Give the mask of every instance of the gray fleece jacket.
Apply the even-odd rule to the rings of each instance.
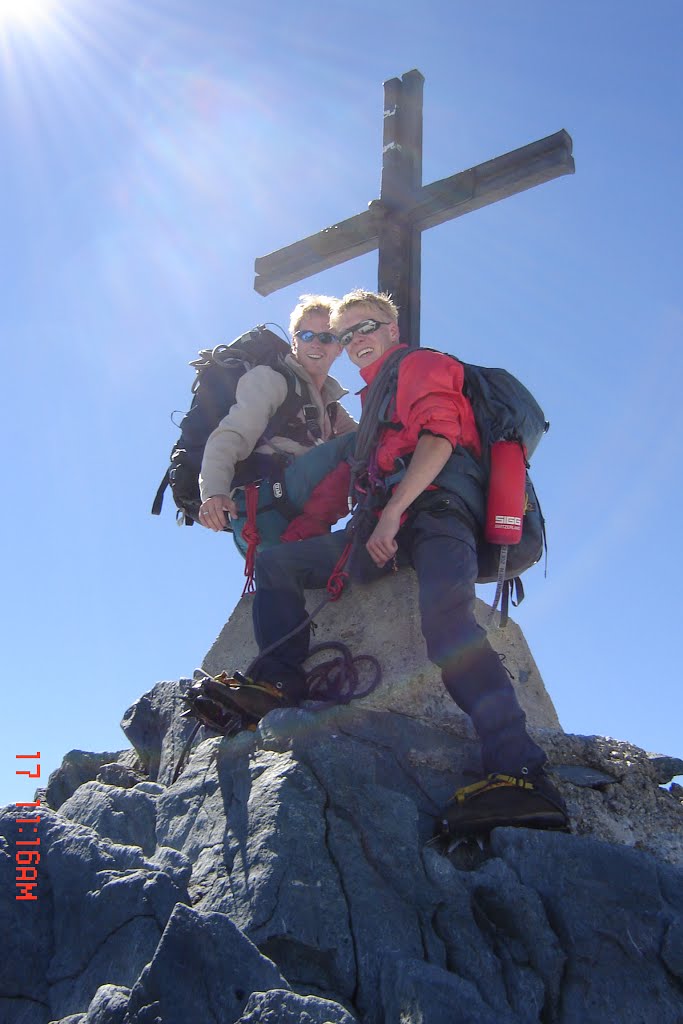
[[[258,444],[270,421],[287,396],[287,382],[282,374],[268,366],[256,366],[241,377],[236,388],[236,402],[209,437],[205,447],[199,480],[202,502],[217,494],[230,494],[236,465],[253,451],[269,453],[280,452],[299,456],[309,448],[289,438],[276,436],[259,445]],[[285,361],[298,377],[309,385],[310,401],[317,405],[323,440],[327,440],[333,435],[327,406],[349,393],[333,377],[328,376],[320,393],[314,385],[308,373],[291,354],[285,357]],[[334,428],[335,436],[357,430],[357,423],[343,407],[339,405]],[[299,416],[304,423],[304,414],[300,412]]]

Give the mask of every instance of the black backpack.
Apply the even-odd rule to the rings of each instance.
[[[288,343],[261,324],[229,344],[201,350],[197,358],[190,363],[196,370],[191,407],[180,422],[180,435],[172,450],[170,464],[157,491],[151,511],[155,515],[160,515],[165,490],[169,485],[178,510],[177,521],[191,526],[197,520],[201,501],[198,481],[206,440],[235,402],[237,383],[244,373],[258,365],[267,365],[283,375],[287,383],[287,396],[268,426],[259,442],[274,436],[286,436],[309,447],[322,435],[316,406],[311,402],[307,386],[283,361],[290,350]],[[241,486],[270,474],[279,458],[275,456],[254,452],[237,465],[232,486]],[[298,415],[303,409],[305,422]]]
[[[434,483],[459,494],[468,476],[472,478],[472,485],[486,491],[490,465],[490,447],[498,440],[518,440],[525,446],[528,460],[549,427],[542,409],[525,386],[506,370],[479,366],[456,359],[464,368],[463,394],[471,403],[481,442],[482,454],[479,460],[458,447]],[[507,619],[508,600],[518,605],[525,595],[520,575],[540,561],[546,548],[545,521],[528,471],[526,477],[526,499],[521,542],[504,549],[480,538],[478,542],[478,583],[498,583],[493,609],[501,602],[501,626]],[[401,349],[388,359],[368,392],[363,413],[370,417],[366,447],[375,443],[382,428],[391,427],[400,363],[415,349]],[[359,444],[363,444],[363,417],[358,434]]]

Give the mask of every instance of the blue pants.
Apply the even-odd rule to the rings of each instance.
[[[355,433],[349,433],[332,439],[311,449],[293,460],[284,470],[282,477],[290,507],[293,512],[300,513],[314,488],[332,470],[352,453],[356,438]],[[258,551],[280,543],[280,536],[290,522],[274,502],[272,480],[261,480],[259,487],[257,513],[257,526],[261,540]],[[234,543],[242,556],[246,557],[247,545],[242,535],[246,520],[246,503],[243,490],[237,490],[235,497],[239,517],[231,522]]]
[[[418,512],[398,534],[400,556],[409,558],[417,573],[422,630],[430,660],[441,668],[444,685],[457,705],[470,716],[482,746],[482,760],[485,774],[495,771],[518,775],[525,769],[533,776],[546,761],[546,755],[527,734],[525,714],[520,707],[508,675],[474,616],[475,582],[477,575],[476,545],[471,529],[452,513]],[[342,530],[328,535],[261,551],[256,560],[256,592],[253,610],[254,631],[261,651],[301,623],[306,616],[303,590],[324,587],[349,538]],[[306,627],[259,662],[257,677],[282,682],[294,701],[306,696],[304,664],[309,649],[310,627]],[[377,576],[391,570],[376,570]]]

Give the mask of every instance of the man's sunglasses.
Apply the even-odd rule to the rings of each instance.
[[[322,332],[315,332],[310,330],[294,331],[295,336],[301,341],[305,343],[310,343],[313,339],[318,338],[323,345],[334,344],[340,343],[338,336],[333,333],[324,331]]]
[[[346,329],[340,334],[338,339],[340,344],[344,347],[348,346],[352,341],[354,334],[367,335],[376,332],[380,326],[388,325],[389,322],[383,322],[372,319],[366,319]]]

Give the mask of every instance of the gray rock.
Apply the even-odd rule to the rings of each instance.
[[[45,845],[44,832],[35,837],[41,839],[41,848],[35,850],[41,859],[29,866],[35,870],[36,887],[24,890],[18,888],[16,870],[17,839],[25,837],[23,832],[19,835],[15,809],[8,808],[0,812],[0,934],[3,938],[3,954],[0,958],[0,1007],[3,1021],[42,1024],[49,1019],[49,987],[46,977],[53,950],[51,905],[52,901],[52,887],[43,862]],[[41,818],[50,818],[50,812],[41,811]],[[16,900],[23,895],[36,898]]]
[[[187,856],[177,850],[165,846],[157,847],[153,855],[149,860],[149,864],[168,875],[180,887],[184,889],[189,882],[192,875],[192,864]]]
[[[167,785],[171,783],[175,767],[182,750],[194,727],[194,721],[180,717],[183,710],[182,695],[188,688],[191,681],[185,679],[175,682],[161,682],[135,702],[125,713],[121,723],[122,729],[137,752],[143,770],[151,781]]]
[[[484,851],[478,869],[463,873],[427,846],[438,805],[477,768],[477,746],[410,718],[354,707],[270,713],[254,734],[201,743],[177,783],[159,798],[157,828],[160,841],[184,851],[194,866],[189,888],[198,907],[226,912],[279,967],[296,990],[319,993],[354,1008],[366,1023],[382,1019],[377,1000],[388,958],[425,963],[457,979],[467,1003],[498,1020],[554,1020],[566,1000],[563,987],[572,948],[578,961],[577,941],[557,932],[556,915],[548,910],[547,891],[532,874],[522,877],[508,856],[491,861],[493,850]],[[682,809],[658,788],[645,752],[615,741],[553,734],[552,753],[566,763],[582,759],[588,775],[599,772],[611,779],[607,793],[557,777],[575,820],[611,837],[617,830],[632,849],[594,841],[617,864],[622,853],[637,864],[650,862],[634,843],[657,850],[663,822],[676,839],[664,849],[674,859],[683,861]],[[579,838],[506,830],[540,844],[539,853],[554,886],[562,888],[567,870],[556,850],[557,841]],[[651,945],[656,968],[649,987],[669,998],[671,969]],[[596,944],[602,931],[599,921],[613,909],[609,899],[597,902],[588,929]],[[681,871],[659,862],[660,890],[677,892]],[[660,897],[657,911],[671,922],[681,919],[682,908]],[[409,990],[427,991],[430,984],[412,971]],[[593,847],[587,839],[578,856],[590,864]],[[672,931],[666,953],[676,963],[676,933]],[[615,978],[631,965],[609,962]],[[624,913],[639,914],[640,897]],[[571,884],[585,888],[585,879],[575,877]],[[452,996],[445,985],[445,1005]]]
[[[251,995],[242,1014],[236,1024],[357,1024],[357,1020],[343,1007],[336,1003],[314,996],[303,996],[290,991],[274,989],[268,992],[259,992]]]
[[[338,925],[347,921],[346,898],[340,887],[339,875],[326,850],[326,829],[323,792],[307,767],[262,751],[251,766],[241,744],[214,740],[202,744],[187,773],[159,801],[158,835],[161,843],[182,848],[194,865],[192,883],[193,901],[198,908],[226,912],[271,959],[275,958],[286,977],[291,971],[302,985],[352,994],[355,983],[351,939],[346,926],[341,932]],[[218,756],[215,778],[207,787],[208,768]],[[186,809],[181,818],[177,812],[180,801]]]
[[[130,989],[124,987],[107,984],[98,988],[83,1020],[83,1024],[123,1024],[129,1003]]]
[[[123,1024],[127,1009],[131,989],[113,985],[103,985],[97,991],[86,1013],[80,1013],[67,1016],[58,1021],[50,1022],[50,1024]]]
[[[675,784],[666,792],[660,782],[679,762],[609,738],[566,735],[558,727],[518,644],[515,686],[523,689],[535,733],[551,758],[555,779],[568,804],[573,835],[504,828],[447,852],[432,836],[434,820],[454,789],[481,774],[479,750],[466,719],[451,707],[419,650],[399,665],[387,642],[390,672],[375,698],[340,708],[319,706],[273,712],[252,732],[228,740],[200,734],[184,770],[174,784],[172,774],[192,723],[179,718],[185,681],[159,684],[128,710],[124,723],[135,749],[101,757],[98,780],[74,776],[60,812],[42,811],[39,900],[22,905],[14,901],[16,823],[10,810],[0,821],[0,930],[12,946],[0,965],[0,1015],[7,1024],[42,1024],[71,1015],[81,1024],[222,1024],[261,1022],[393,1024],[487,1024],[680,1024],[683,1019],[683,808]],[[366,626],[379,618],[371,593],[412,615],[414,594],[392,582],[390,591],[370,587],[360,603],[366,624],[349,609],[336,619],[357,652],[373,639]],[[405,642],[417,634],[415,621],[406,623]]]
[[[567,958],[550,922],[543,902],[536,890],[522,883],[508,865],[500,859],[493,859],[484,863],[480,870],[465,874],[465,883],[471,895],[472,907],[480,929],[486,933],[496,958],[500,962],[507,1000],[520,1020],[540,1021],[545,1013],[552,1019],[559,1015],[561,986]]]
[[[590,835],[608,842],[644,850],[665,861],[683,864],[683,825],[681,805],[658,785],[656,770],[646,752],[632,744],[607,737],[570,735],[543,731],[537,734],[552,763],[560,766],[577,765],[606,774],[616,783],[596,788],[571,785],[556,773],[555,778],[569,804],[573,831],[580,835]]]
[[[654,770],[656,779],[659,784],[668,784],[674,777],[683,775],[683,760],[679,758],[662,755],[657,755],[651,754],[647,756]]]
[[[534,890],[522,884],[502,860],[484,860],[480,870],[468,872],[455,870],[448,859],[427,848],[423,854],[430,879],[439,887],[442,899],[434,919],[434,928],[446,945],[446,964],[449,970],[475,987],[482,1003],[502,1020],[539,1020],[542,1012],[557,1012],[565,956],[546,914],[542,901]]]
[[[626,1024],[679,1024],[683,1010],[683,998],[660,955],[663,923],[671,918],[672,909],[662,895],[656,861],[648,855],[583,838],[559,834],[539,833],[521,829],[498,829],[492,834],[491,851],[504,859],[524,885],[537,890],[568,960],[562,978],[562,1022],[588,1024],[614,1020]],[[679,885],[683,886],[683,871],[678,870]],[[675,951],[677,943],[673,938],[670,948]]]
[[[153,955],[175,903],[188,898],[186,890],[145,859],[140,849],[116,844],[98,837],[91,829],[72,823],[49,809],[41,808],[37,901],[19,904],[15,899],[13,849],[17,833],[13,814],[0,812],[0,874],[0,926],[3,936],[12,936],[11,955],[0,958],[0,1000],[4,1001],[6,1024],[35,1020],[38,1024],[85,1012],[100,985],[110,984],[130,987]]]
[[[116,762],[102,765],[96,777],[96,781],[126,789],[131,788],[144,781],[141,773],[124,764]]]
[[[45,789],[45,801],[50,808],[58,810],[61,806],[80,786],[89,781],[94,781],[102,766],[116,761],[124,751],[95,753],[79,750],[73,750],[66,754],[60,766],[49,777],[48,783]]]
[[[595,769],[579,765],[554,765],[553,770],[554,775],[575,786],[603,790],[607,785],[614,784],[617,780],[613,777]]]
[[[0,996],[0,1020],[5,1024],[46,1024],[51,1018],[48,1007],[35,999],[29,998],[25,999],[18,997],[4,998]],[[80,1019],[70,1019],[66,1024],[80,1024]],[[56,1024],[62,1024],[61,1020]]]
[[[134,788],[140,792],[146,793],[152,796],[158,796],[164,792],[165,787],[158,783],[149,781],[144,781],[142,782],[138,782]]]
[[[683,921],[678,920],[668,925],[662,946],[662,959],[671,973],[681,982],[683,982]]]
[[[426,1024],[517,1024],[517,1019],[509,1012],[502,1014],[487,1007],[475,986],[457,975],[418,959],[408,959],[398,956],[386,956],[382,963],[380,995],[384,1011],[383,1024],[402,1024],[406,1022],[420,1021]]]
[[[126,1024],[149,1024],[157,1018],[165,1024],[188,1024],[195,1021],[220,1021],[229,1024],[239,1018],[252,992],[289,987],[275,965],[263,955],[257,949],[223,913],[202,913],[179,904],[171,916],[151,963],[142,973],[130,996]]]
[[[47,792],[46,788],[42,787],[43,788],[38,788],[34,791],[33,800],[39,802],[41,806],[49,806],[47,798]]]
[[[469,720],[447,694],[441,680],[440,671],[430,663],[421,631],[417,581],[414,571],[406,568],[396,575],[378,581],[371,586],[356,586],[347,589],[339,601],[324,608],[316,618],[316,644],[338,639],[347,644],[354,654],[370,654],[379,659],[384,673],[380,686],[359,703],[364,707],[398,712],[466,736],[472,736]],[[482,601],[476,600],[476,614],[479,622],[487,631],[490,642],[509,670],[517,696],[532,728],[561,729],[557,713],[519,626],[510,619],[507,628],[499,629],[497,621],[489,623],[489,609]],[[214,675],[222,670],[245,669],[256,654],[251,619],[253,596],[241,599],[202,664],[202,669]],[[400,623],[401,629],[377,628],[378,616],[386,618],[388,607],[391,611],[391,623]],[[321,591],[307,593],[307,605],[309,612],[321,602]]]
[[[83,784],[60,808],[60,812],[65,818],[93,828],[99,836],[120,844],[139,846],[146,855],[151,855],[156,847],[156,805],[153,797],[136,789],[128,790],[94,781]]]
[[[509,1014],[509,1006],[502,964],[488,940],[488,935],[480,926],[475,905],[468,889],[468,874],[455,869],[449,859],[430,847],[424,847],[423,860],[427,876],[438,892],[438,901],[432,924],[436,934],[444,946],[443,966],[453,973],[472,984],[478,991],[482,1001],[499,1014]]]

